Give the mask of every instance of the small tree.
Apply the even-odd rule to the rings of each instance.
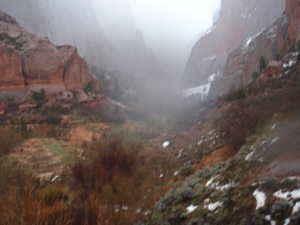
[[[38,92],[34,91],[32,91],[32,95],[31,98],[37,105],[37,107],[41,107],[43,105],[47,102],[47,99],[46,94],[44,89],[42,89]]]
[[[265,57],[263,56],[261,56],[260,61],[260,72],[265,69],[267,65],[267,61]]]
[[[259,75],[257,71],[254,71],[252,74],[252,79],[255,80],[259,77]]]

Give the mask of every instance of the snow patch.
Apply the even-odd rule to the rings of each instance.
[[[279,138],[280,137],[275,137],[270,143],[270,145],[274,144]]]
[[[211,61],[217,58],[216,57],[215,55],[201,59],[207,61]]]
[[[223,202],[217,201],[218,202],[207,204],[209,205],[205,205],[204,208],[206,208],[210,211],[214,211],[219,208],[219,207],[223,205]]]
[[[193,205],[193,204],[189,206],[186,208],[188,214],[194,212],[196,210],[198,206],[197,205]]]
[[[250,152],[250,153],[246,155],[245,160],[246,161],[251,161],[252,160],[254,155],[254,151]]]
[[[274,130],[277,124],[276,122],[274,125],[273,123],[273,127],[272,125],[271,130]]]
[[[294,190],[290,192],[288,191],[284,192],[281,190],[278,191],[273,194],[273,196],[278,197],[276,198],[281,198],[286,200],[290,200],[300,198],[300,188],[295,190]]]
[[[272,225],[276,225],[276,221],[272,220],[271,221],[271,216],[270,215],[266,215],[265,218],[267,222],[268,220],[271,224]]]
[[[300,202],[296,202],[296,203],[293,207],[293,209],[292,214],[293,214],[300,211]]]
[[[220,72],[216,72],[218,73],[211,74],[207,79],[208,82],[213,82],[216,78],[221,76]]]
[[[290,218],[287,218],[284,223],[284,225],[286,225],[290,224]]]
[[[163,149],[164,148],[168,147],[171,143],[170,141],[165,141],[162,145]]]
[[[256,210],[260,208],[264,207],[266,199],[266,197],[265,193],[260,191],[257,188],[253,193],[253,195],[256,199],[256,204],[257,202],[256,209]]]
[[[249,46],[251,42],[257,38],[262,32],[263,30],[260,31],[254,35],[247,39],[249,40],[245,41],[245,43],[243,47],[244,50],[248,49]]]
[[[209,83],[191,88],[184,90],[182,92],[183,97],[199,96],[202,100],[204,98],[208,95],[210,88],[211,83],[209,81]]]

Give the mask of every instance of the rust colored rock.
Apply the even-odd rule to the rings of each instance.
[[[28,85],[32,84],[43,83],[58,83],[62,82],[63,66],[62,60],[56,48],[51,44],[49,40],[45,39],[38,39],[32,43],[29,43],[26,48],[22,53],[22,62],[24,75],[26,79],[25,81]]]
[[[102,82],[98,80],[88,70],[85,62],[80,57],[75,47],[69,46],[64,46],[56,47],[46,38],[39,38],[27,32],[22,28],[18,24],[14,19],[4,13],[0,13],[0,69],[1,73],[0,78],[0,99],[6,99],[13,98],[17,101],[25,101],[30,97],[31,91],[39,91],[43,88],[48,96],[52,95],[56,97],[56,94],[75,90],[83,93],[82,89],[84,89],[89,82],[93,82],[94,86],[97,90],[102,88]],[[83,94],[81,100],[85,102],[88,98]]]
[[[283,66],[280,62],[276,61],[272,61],[266,66],[265,71],[266,76],[267,76],[272,79],[276,78],[281,74],[283,73]]]
[[[259,70],[259,66],[261,57],[265,57],[269,60],[273,60],[279,57],[279,55],[283,55],[291,51],[291,49],[295,47],[300,30],[300,22],[299,18],[300,14],[300,4],[299,0],[286,0],[286,12],[280,19],[265,28],[252,37],[241,46],[231,53],[228,58],[224,69],[223,76],[225,77],[229,77],[236,82],[238,86],[242,86],[247,85],[252,78],[252,73]],[[278,76],[283,70],[281,66],[277,68],[270,65],[265,72],[268,77]],[[223,90],[228,90],[230,87],[224,87]]]
[[[92,79],[92,75],[88,72],[86,65],[86,63],[80,58],[78,54],[77,49],[71,46],[64,46],[59,48],[58,49],[58,50],[60,54],[63,61],[64,68],[62,76],[62,80],[63,80],[67,88],[70,89],[84,88]]]
[[[300,39],[300,1],[298,0],[286,0],[286,12],[288,19],[289,26],[288,31],[288,40],[290,44],[294,44],[298,42]]]
[[[13,87],[17,87],[24,86],[24,78],[22,73],[22,69],[21,58],[20,53],[14,48],[16,47],[11,46],[0,41],[0,72],[1,70],[0,79],[0,88]]]
[[[235,60],[236,56],[229,54],[241,45],[245,39],[255,34],[267,25],[273,22],[281,16],[284,10],[285,5],[282,0],[266,0],[262,1],[256,0],[251,1],[245,0],[222,0],[219,18],[212,29],[202,36],[198,42],[194,45],[182,78],[181,85],[183,88],[187,88],[204,84],[208,82],[207,78],[211,75],[217,73],[223,73],[226,62],[229,55]],[[261,43],[264,45],[269,43]],[[241,68],[237,68],[238,71]]]

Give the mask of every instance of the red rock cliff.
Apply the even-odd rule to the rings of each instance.
[[[27,32],[19,26],[15,20],[6,14],[0,13],[0,67],[1,71],[0,82],[0,98],[4,96],[3,91],[10,91],[14,97],[22,95],[26,91],[35,90],[41,88],[45,88],[48,93],[58,92],[75,89],[83,89],[90,81],[94,79],[87,69],[85,62],[78,55],[76,48],[69,46],[64,46],[56,47],[46,38],[39,38]]]
[[[269,61],[276,59],[285,54],[295,47],[300,37],[299,33],[300,31],[300,22],[299,18],[300,14],[300,0],[286,0],[286,10],[282,17],[272,24],[266,27],[253,36],[251,37],[229,55],[224,69],[223,76],[215,85],[211,91],[216,93],[213,95],[219,95],[228,91],[233,85],[236,87],[246,85],[251,81],[253,72],[259,72],[259,64],[261,57],[265,57]]]
[[[200,38],[193,48],[186,66],[182,79],[181,86],[185,88],[196,86],[207,83],[207,78],[214,73],[218,73],[222,74],[228,55],[236,48],[243,43],[244,40],[253,35],[268,24],[273,22],[281,16],[284,10],[285,5],[283,0],[251,0],[221,0],[221,9],[219,14],[219,18],[213,28]]]

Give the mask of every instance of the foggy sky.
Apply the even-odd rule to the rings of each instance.
[[[210,28],[213,22],[213,13],[219,10],[220,6],[220,0],[147,0],[129,0],[132,12],[135,18],[137,25],[144,35],[144,39],[147,45],[156,55],[156,56],[163,66],[167,69],[169,73],[176,73],[171,76],[180,77],[182,73],[189,54],[193,45],[198,39],[201,33]]]

